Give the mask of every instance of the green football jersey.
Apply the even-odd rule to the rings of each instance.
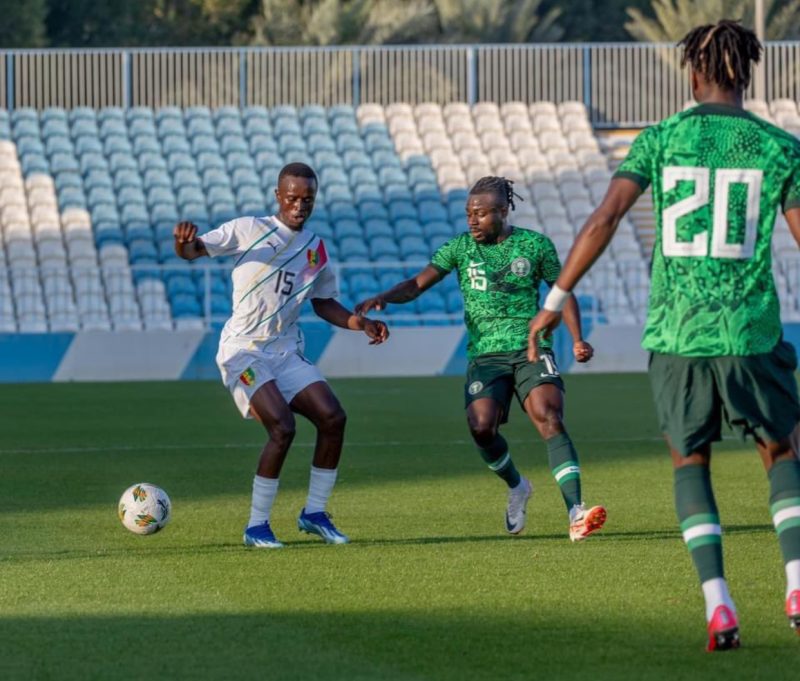
[[[636,180],[644,190],[652,182],[657,231],[653,257],[648,314],[642,344],[646,350],[688,356],[742,356],[770,352],[781,336],[780,307],[771,271],[771,237],[778,207],[784,210],[800,206],[800,144],[796,138],[739,108],[721,104],[703,104],[677,114],[641,132],[615,176]]]
[[[465,321],[468,333],[468,355],[470,359],[485,354],[517,351],[527,347],[528,325],[539,309],[539,287],[542,280],[552,285],[560,271],[560,262],[552,241],[540,233],[515,227],[510,235],[499,244],[478,244],[469,233],[464,233],[443,244],[432,257],[431,264],[444,274],[456,268],[460,287],[464,299]],[[542,341],[544,349],[551,349],[550,341]]]

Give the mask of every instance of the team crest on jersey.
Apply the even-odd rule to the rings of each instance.
[[[512,273],[520,277],[525,277],[529,275],[531,271],[531,263],[527,258],[519,257],[512,261],[510,268]]]
[[[255,381],[255,373],[252,367],[250,367],[240,374],[239,380],[245,385],[249,387],[253,385]]]
[[[316,269],[327,262],[327,254],[325,248],[324,243],[320,240],[316,249],[311,248],[307,249],[307,263],[311,269]]]
[[[470,395],[474,395],[478,393],[482,390],[484,386],[481,381],[474,381],[468,386],[468,391]]]

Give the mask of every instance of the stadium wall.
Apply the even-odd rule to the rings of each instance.
[[[0,382],[184,380],[217,380],[219,376],[215,361],[219,332],[191,331],[155,331],[122,333],[90,331],[73,334],[0,334]],[[328,377],[463,375],[466,365],[466,334],[461,326],[396,327],[387,345],[371,348],[362,334],[332,328],[324,324],[306,324],[306,354]],[[588,330],[587,336],[596,349],[596,357],[587,365],[578,365],[571,360],[571,341],[563,328],[557,331],[554,348],[562,373],[644,372],[647,367],[647,355],[640,346],[641,327],[598,326]],[[785,338],[800,349],[800,324],[786,324],[784,330]]]

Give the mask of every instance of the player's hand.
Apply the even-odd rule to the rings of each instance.
[[[553,312],[546,310],[541,310],[529,324],[528,349],[528,358],[529,362],[538,362],[540,357],[538,344],[540,333],[545,338],[549,338],[560,323],[562,315],[562,312]]]
[[[196,238],[198,229],[196,225],[187,221],[183,221],[176,224],[173,233],[175,240],[179,243],[192,243]]]
[[[370,339],[370,345],[376,345],[381,344],[387,340],[390,334],[387,326],[384,322],[375,320],[365,319],[364,328],[363,330]]]
[[[574,356],[577,362],[584,363],[592,359],[594,354],[594,350],[591,344],[583,340],[580,340],[573,343],[573,350]]]
[[[354,311],[356,315],[363,316],[373,310],[381,311],[385,309],[387,304],[385,300],[382,296],[378,295],[366,299],[355,306]]]

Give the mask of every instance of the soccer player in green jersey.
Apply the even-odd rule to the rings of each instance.
[[[508,484],[509,492],[505,526],[510,534],[518,534],[525,526],[527,503],[532,494],[532,484],[519,473],[510,455],[507,442],[499,432],[499,426],[507,421],[509,409],[514,394],[546,443],[550,466],[564,498],[569,516],[569,537],[578,542],[602,527],[607,513],[601,505],[586,509],[581,498],[581,480],[577,452],[563,424],[563,384],[548,341],[536,363],[527,360],[528,325],[538,310],[539,282],[553,283],[561,268],[554,245],[545,235],[509,225],[508,213],[515,195],[509,179],[485,176],[471,189],[466,206],[469,231],[448,241],[435,252],[430,263],[419,274],[356,306],[358,315],[391,303],[410,303],[455,268],[464,300],[469,362],[464,394],[470,433],[488,467]],[[573,352],[578,362],[589,361],[594,351],[582,338],[579,312],[575,299],[570,297],[564,316],[574,341]]]
[[[777,209],[781,208],[796,240],[800,243],[800,144],[797,139],[742,109],[742,97],[762,48],[753,32],[730,20],[693,29],[679,44],[683,47],[682,63],[690,66],[693,95],[699,104],[641,132],[617,172],[602,203],[588,219],[540,313],[531,325],[529,355],[534,360],[541,352],[536,334],[552,331],[560,320],[563,301],[610,241],[619,222],[645,188],[652,183],[657,226],[648,314],[642,346],[651,353],[650,375],[657,412],[674,462],[675,501],[682,534],[697,570],[705,599],[710,651],[739,647],[738,619],[723,573],[720,521],[710,479],[711,443],[719,440],[723,416],[733,430],[753,436],[769,477],[771,513],[783,556],[787,578],[786,613],[793,628],[800,628],[800,465],[789,438],[800,417],[795,371],[798,364],[794,347],[783,341],[778,300],[771,270],[771,237]]]

